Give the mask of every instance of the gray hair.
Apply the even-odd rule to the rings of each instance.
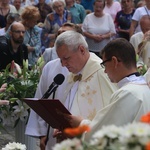
[[[55,6],[55,2],[61,2],[64,6],[65,8],[66,4],[65,0],[53,0],[52,3],[52,7],[54,10]]]
[[[75,31],[67,31],[63,33],[58,36],[55,42],[55,46],[57,51],[57,48],[63,45],[66,45],[67,46],[69,50],[76,51],[81,44],[87,51],[88,49],[88,45],[83,35]]]

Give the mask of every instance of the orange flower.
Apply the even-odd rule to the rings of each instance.
[[[146,123],[150,123],[150,112],[148,113],[147,114],[142,116],[140,120],[142,122]]]
[[[148,142],[145,148],[145,150],[150,150],[150,142]]]
[[[64,130],[64,133],[72,137],[76,136],[80,136],[81,135],[86,131],[89,132],[87,131],[91,131],[90,130],[89,126],[85,125],[81,126],[80,126],[76,128],[68,128]]]

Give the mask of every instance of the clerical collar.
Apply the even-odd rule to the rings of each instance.
[[[146,84],[146,82],[143,76],[136,76],[135,73],[133,74],[128,76],[119,81],[117,84],[119,87],[120,88],[126,84],[131,83],[131,82],[137,84]]]
[[[140,73],[138,72],[134,72],[136,73],[132,73],[125,77],[128,77],[132,75],[134,75],[138,77],[139,75],[140,77]]]

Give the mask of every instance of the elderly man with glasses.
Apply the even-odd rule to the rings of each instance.
[[[102,56],[103,62],[100,64],[105,67],[105,72],[113,83],[117,83],[120,89],[113,93],[110,100],[110,104],[98,112],[95,117],[92,121],[87,120],[74,116],[68,116],[69,119],[70,117],[70,122],[71,122],[73,127],[74,126],[85,124],[89,124],[91,128],[91,131],[85,134],[85,140],[89,140],[95,132],[99,130],[102,126],[107,125],[115,125],[119,126],[134,122],[135,121],[139,121],[141,116],[146,113],[150,110],[150,90],[144,78],[137,72],[136,63],[136,58],[135,51],[132,45],[126,40],[122,38],[119,38],[112,41],[107,45],[105,47],[102,51]]]

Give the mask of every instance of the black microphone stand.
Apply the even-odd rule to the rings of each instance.
[[[46,138],[45,145],[46,146],[49,139],[50,126],[49,124],[48,126]],[[53,90],[53,91],[52,95],[53,93],[52,98],[53,100],[55,98],[55,94],[57,87]]]

